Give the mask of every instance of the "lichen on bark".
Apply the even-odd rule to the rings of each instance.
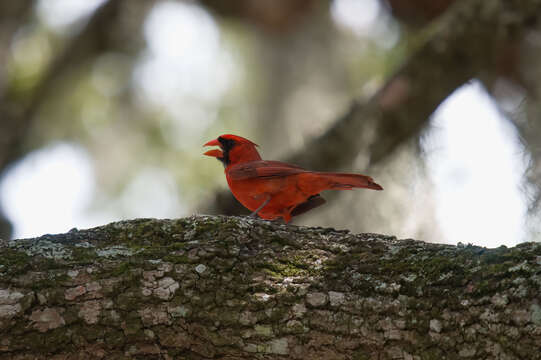
[[[248,218],[209,216],[195,216],[176,220],[142,219],[118,222],[92,229],[0,243],[0,359],[100,358],[243,359],[315,358],[324,359],[439,359],[443,358],[508,359],[541,358],[541,309],[539,302],[541,283],[541,244],[525,243],[513,248],[488,249],[474,246],[433,244],[375,234],[357,234],[331,229],[288,226]]]

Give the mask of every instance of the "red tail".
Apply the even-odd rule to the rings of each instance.
[[[318,173],[328,179],[329,183],[330,189],[346,190],[354,188],[366,188],[376,190],[384,190],[379,184],[375,183],[371,177],[363,175],[358,174],[336,173]]]

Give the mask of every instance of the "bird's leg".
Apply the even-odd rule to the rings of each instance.
[[[250,217],[254,217],[255,218],[260,210],[267,205],[271,198],[271,197],[269,194],[268,197],[255,211],[250,214]]]

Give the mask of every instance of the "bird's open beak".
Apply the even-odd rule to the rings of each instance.
[[[220,146],[221,148],[221,143],[216,139],[209,141],[202,146]]]
[[[223,157],[223,153],[222,151],[217,149],[212,149],[214,150],[210,150],[204,153],[204,155],[209,156],[215,157],[217,158],[221,158]]]
[[[221,150],[217,149],[213,149],[204,153],[204,155],[218,158],[222,158],[223,157],[223,153]],[[221,147],[221,143],[216,139],[214,139],[204,144],[203,146],[217,146]]]

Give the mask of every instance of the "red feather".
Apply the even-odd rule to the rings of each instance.
[[[323,172],[309,171],[295,165],[277,161],[263,161],[256,149],[256,144],[244,138],[229,134],[210,141],[206,145],[217,145],[221,147],[221,151],[217,150],[206,151],[205,155],[216,157],[224,164],[227,182],[234,196],[247,208],[255,212],[262,218],[271,220],[281,217],[288,223],[292,217],[322,205],[326,201],[318,195],[325,190],[346,190],[354,188],[365,188],[377,190],[384,189],[368,176],[358,174]]]

